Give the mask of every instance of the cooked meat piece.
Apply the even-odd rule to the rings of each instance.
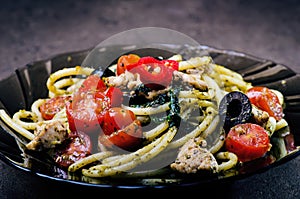
[[[214,156],[205,148],[207,144],[205,140],[199,137],[197,138],[191,139],[183,145],[180,149],[176,159],[175,162],[170,165],[172,169],[176,170],[182,173],[195,173],[201,170],[206,170],[215,173],[218,171],[218,164]]]
[[[136,87],[142,83],[138,74],[134,74],[126,70],[124,74],[123,72],[121,75],[116,76],[112,76],[104,78],[105,83],[110,86],[113,86],[126,88],[132,89]]]
[[[57,144],[61,144],[68,136],[68,129],[65,123],[64,123],[60,121],[52,121],[54,122],[44,124],[40,126],[37,128],[35,133],[36,137],[26,145],[27,148],[31,150],[36,150],[46,148],[55,148]]]
[[[255,122],[256,123],[260,125],[261,126],[265,127],[269,119],[269,114],[267,112],[257,108],[256,106],[252,105],[252,116]]]
[[[150,90],[152,91],[145,93],[141,92],[138,94],[142,95],[147,99],[152,100],[156,97],[161,94],[167,93],[169,91],[169,87],[166,88],[161,90]]]
[[[194,73],[192,74],[187,74],[179,71],[175,71],[173,72],[175,80],[181,79],[184,82],[186,82],[198,89],[203,90],[207,90],[208,88],[208,86],[206,82],[200,79],[201,75],[201,74]]]

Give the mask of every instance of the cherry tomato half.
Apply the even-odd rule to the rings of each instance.
[[[112,134],[112,133],[124,128],[128,125],[132,123],[136,118],[136,117],[132,111],[124,109],[120,107],[112,107],[105,113],[104,117],[104,121],[101,126],[102,126],[103,133],[106,135],[108,135]]]
[[[277,121],[281,119],[284,115],[283,113],[283,109],[277,96],[273,91],[266,87],[258,86],[257,86],[249,89],[246,93],[252,104],[253,104],[258,107],[258,108],[267,112],[270,116],[274,117]]]
[[[96,91],[102,91],[102,92],[106,90],[107,88],[104,82],[98,75],[94,74],[93,75],[89,75],[84,81],[80,87],[79,90],[82,91],[86,91],[90,90],[94,91],[98,90]]]
[[[104,145],[105,147],[112,148],[118,147],[119,148],[130,151],[135,150],[142,142],[142,135],[143,135],[142,131],[141,122],[138,120],[134,120],[134,121],[125,127],[112,133],[109,135],[102,134],[98,137],[98,141],[100,145]]]
[[[124,73],[127,68],[128,65],[132,64],[137,63],[140,58],[138,55],[134,54],[129,54],[127,55],[123,55],[119,57],[117,64],[117,68],[116,72],[118,76],[119,75],[123,73]]]
[[[239,124],[231,128],[225,139],[225,146],[227,150],[231,152],[236,154],[241,162],[245,162],[253,160],[262,157],[269,150],[271,145],[269,137],[267,131],[262,127],[256,124],[250,123],[245,123],[243,124]]]
[[[72,164],[73,163],[91,154],[92,148],[92,144],[91,140],[89,136],[83,132],[77,131],[74,132],[70,132],[69,139],[64,142],[61,147],[57,149],[56,153],[54,155],[54,159],[56,163],[62,167],[66,168]]]
[[[93,133],[98,133],[102,130],[100,126],[103,120],[104,113],[108,110],[111,106],[110,98],[106,96],[103,92],[94,92],[88,91],[84,92],[76,92],[73,96],[73,101],[66,104],[66,112],[70,130],[73,131],[82,131],[88,134]]]
[[[71,96],[59,96],[48,99],[39,107],[41,114],[43,118],[43,119],[47,120],[51,120],[54,116],[57,113],[65,107],[66,102],[72,98]]]
[[[116,107],[121,106],[122,103],[124,98],[123,97],[123,93],[120,88],[116,87],[110,87],[105,91],[105,95],[110,98],[111,104],[112,107]]]

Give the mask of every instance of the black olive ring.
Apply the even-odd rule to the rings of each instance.
[[[248,121],[250,119],[252,111],[252,106],[250,101],[248,97],[243,93],[239,91],[234,91],[226,94],[222,99],[219,106],[219,114],[221,119],[224,123],[224,128],[225,130],[230,128],[238,124],[244,123]]]

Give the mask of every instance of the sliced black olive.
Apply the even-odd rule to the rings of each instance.
[[[251,117],[252,107],[251,103],[249,99],[244,93],[238,91],[234,91],[226,94],[221,101],[219,107],[219,114],[221,118],[224,122],[224,129],[227,130],[236,125],[239,124],[247,122]]]

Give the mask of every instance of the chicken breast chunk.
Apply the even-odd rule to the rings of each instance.
[[[175,162],[170,165],[172,169],[176,170],[182,173],[195,173],[201,170],[204,170],[209,171],[215,173],[218,171],[218,164],[214,156],[205,148],[206,146],[206,141],[199,137],[197,138],[191,139],[183,145],[180,149],[176,159]]]
[[[66,125],[66,124],[60,121],[54,121],[50,123],[46,123],[42,125],[37,128],[35,134],[37,136],[26,145],[27,149],[34,150],[42,149],[45,148],[49,149],[50,148],[54,148],[58,145],[56,144],[61,144],[68,136],[68,129]]]

